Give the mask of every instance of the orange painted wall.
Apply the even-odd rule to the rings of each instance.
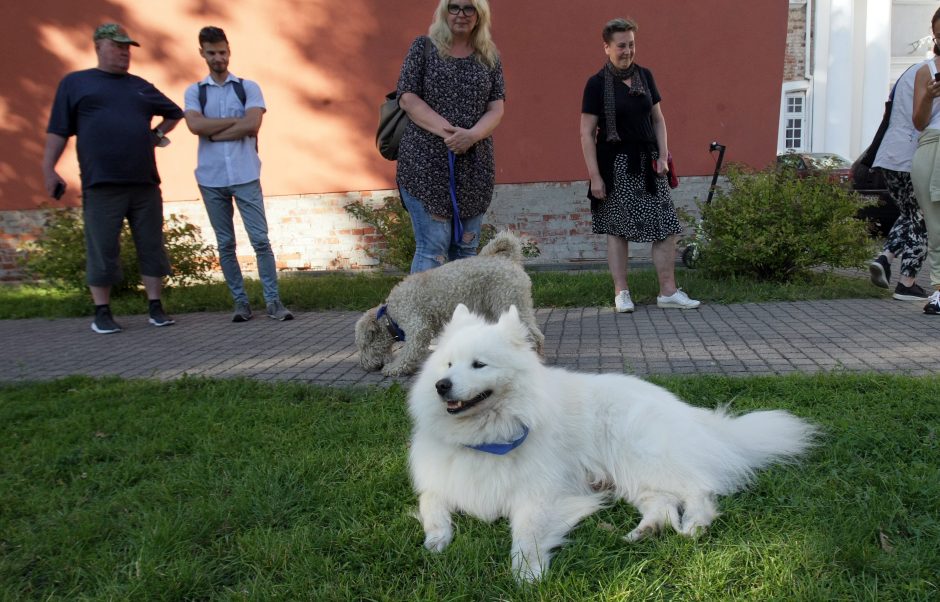
[[[265,195],[280,195],[394,188],[394,163],[383,160],[373,148],[378,102],[395,84],[402,57],[412,39],[427,30],[435,0],[241,0],[236,2],[215,0],[34,0],[5,3],[0,75],[0,210],[32,209],[47,201],[42,188],[40,166],[48,114],[57,82],[66,73],[96,64],[90,34],[99,22],[121,21],[142,47],[133,49],[131,71],[151,81],[181,105],[185,86],[204,76],[207,67],[197,54],[196,34],[202,25],[223,26],[233,47],[232,72],[260,82],[269,108],[260,137]],[[662,95],[672,151],[681,175],[708,175],[714,168],[707,144],[715,138],[728,146],[727,160],[762,167],[774,157],[787,17],[787,3],[746,0],[637,0],[633,2],[552,0],[504,2],[493,0],[494,36],[503,56],[507,87],[506,115],[496,134],[498,183],[569,181],[586,179],[577,132],[583,82],[603,64],[600,28],[613,16],[631,16],[639,22],[637,62],[654,70]],[[198,198],[193,175],[197,139],[181,124],[171,135],[173,144],[157,153],[166,201]],[[73,140],[58,166],[71,185],[65,202],[77,204],[78,176]]]

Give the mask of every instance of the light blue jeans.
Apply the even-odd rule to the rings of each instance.
[[[236,238],[233,219],[234,210],[233,201],[237,206],[256,257],[265,303],[279,299],[276,263],[269,239],[262,192],[259,179],[249,183],[224,187],[209,187],[199,186],[208,215],[216,237],[220,264],[227,284],[236,303],[248,303],[248,297],[245,291],[242,273],[236,256]]]
[[[460,220],[464,231],[463,239],[458,244],[452,241],[453,218],[443,218],[429,214],[421,201],[414,197],[405,190],[400,188],[401,195],[412,222],[416,245],[416,249],[410,272],[416,273],[428,270],[441,265],[447,261],[464,258],[476,255],[484,214]]]

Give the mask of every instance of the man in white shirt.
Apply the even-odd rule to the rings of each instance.
[[[198,161],[195,174],[211,224],[215,232],[221,267],[235,304],[232,322],[244,322],[251,318],[252,314],[236,254],[236,242],[233,219],[233,202],[237,206],[256,257],[268,317],[281,321],[294,319],[292,313],[284,307],[279,296],[276,262],[270,245],[260,180],[260,161],[257,150],[257,135],[266,109],[260,87],[253,81],[238,78],[229,72],[230,49],[224,30],[209,26],[199,31],[200,54],[209,66],[209,74],[201,81],[188,87],[185,93],[185,119],[190,131],[199,136]]]

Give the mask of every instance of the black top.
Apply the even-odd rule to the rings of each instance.
[[[441,57],[435,49],[425,56],[425,37],[421,36],[412,43],[402,66],[397,91],[399,97],[406,92],[414,93],[455,127],[472,128],[486,111],[489,102],[506,98],[501,62],[490,68],[478,61],[475,54],[465,58]],[[449,191],[448,149],[440,137],[421,128],[409,121],[401,141],[397,169],[397,184],[423,203],[432,215],[452,217],[452,207]],[[455,156],[456,198],[461,217],[468,218],[485,213],[491,201],[495,182],[495,168],[492,136],[475,143],[465,154]]]
[[[626,154],[631,156],[630,164],[637,171],[639,152],[647,153],[659,151],[651,118],[652,107],[662,100],[651,71],[638,65],[637,69],[643,73],[650,95],[633,95],[629,93],[631,88],[618,79],[614,78],[614,94],[617,132],[620,138],[620,142],[607,142],[607,121],[604,108],[604,68],[588,79],[584,89],[582,101],[582,113],[590,114],[598,116],[598,130],[596,143],[598,166],[602,178],[608,191],[613,190],[613,166],[617,154]]]
[[[629,94],[630,87],[618,79],[614,79],[614,92],[617,130],[622,143],[639,142],[656,142],[655,133],[652,126],[651,115],[652,107],[662,100],[651,71],[638,65],[638,69],[644,76],[650,92],[649,96]],[[598,125],[600,131],[598,138],[598,146],[618,143],[606,143],[607,129],[607,121],[604,108],[604,68],[590,78],[585,85],[582,102],[582,112],[599,116]]]
[[[68,74],[59,84],[46,131],[67,138],[76,134],[82,188],[103,184],[156,184],[160,182],[155,160],[151,121],[155,115],[168,119],[183,119],[183,111],[150,83],[140,77],[128,74],[113,74],[94,68]]]

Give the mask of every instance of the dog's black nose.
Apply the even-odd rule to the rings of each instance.
[[[452,386],[452,382],[447,378],[437,381],[435,385],[437,392],[440,396],[443,396],[451,390]]]

